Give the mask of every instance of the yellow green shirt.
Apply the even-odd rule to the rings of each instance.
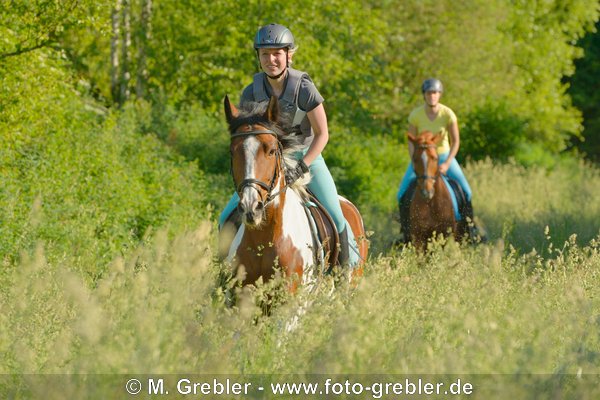
[[[420,134],[425,131],[429,131],[434,134],[441,133],[443,138],[437,149],[438,154],[442,154],[450,151],[450,144],[448,128],[450,124],[457,121],[457,118],[454,112],[448,107],[440,103],[439,104],[439,110],[434,120],[430,120],[425,111],[425,105],[415,108],[410,114],[408,118],[408,122],[417,128],[417,134]]]

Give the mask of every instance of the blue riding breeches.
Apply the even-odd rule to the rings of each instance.
[[[453,159],[447,172],[447,176],[457,181],[461,187],[466,197],[467,201],[471,201],[472,195],[472,191],[462,170],[456,159]],[[397,200],[399,201],[407,190],[413,180],[416,179],[416,175],[411,161],[401,182],[397,195]],[[447,152],[439,155],[439,165],[447,160],[449,153]]]
[[[322,155],[320,155],[310,163],[309,169],[311,176],[311,180],[308,186],[309,190],[314,194],[319,202],[324,206],[331,216],[336,227],[339,233],[347,228],[349,245],[349,263],[350,267],[357,265],[359,261],[359,254],[353,232],[346,220],[342,212],[335,183]],[[239,202],[239,196],[235,192],[220,215],[219,220],[219,230],[223,225],[227,218],[237,206]],[[308,149],[293,154],[295,159],[300,160]]]

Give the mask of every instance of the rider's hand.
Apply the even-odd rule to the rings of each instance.
[[[439,170],[441,174],[446,175],[447,172],[449,168],[449,164],[446,162],[445,162],[441,164],[440,163]]]
[[[306,173],[310,170],[303,160],[300,160],[294,168],[286,170],[285,175],[286,184],[291,185],[299,179]]]

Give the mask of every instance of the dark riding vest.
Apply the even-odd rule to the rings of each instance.
[[[305,110],[302,110],[299,106],[298,101],[302,78],[306,77],[310,80],[307,73],[290,68],[288,68],[288,75],[286,79],[286,84],[283,92],[279,99],[280,110],[289,118],[295,131],[299,131],[298,134],[302,136],[304,145],[308,146],[312,142],[314,135]],[[253,80],[253,91],[254,101],[259,102],[268,102],[270,97],[266,89],[266,75],[263,71],[254,75]]]

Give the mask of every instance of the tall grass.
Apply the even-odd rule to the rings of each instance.
[[[259,374],[423,374],[466,374],[600,374],[600,289],[599,284],[600,240],[581,248],[572,240],[546,258],[536,254],[520,255],[504,248],[503,242],[471,249],[438,242],[426,257],[408,250],[370,260],[365,277],[354,290],[342,283],[331,293],[332,277],[326,277],[313,293],[301,293],[275,308],[271,317],[262,317],[252,295],[242,294],[237,307],[227,308],[218,280],[220,266],[212,261],[209,225],[203,224],[198,230],[171,241],[163,234],[126,259],[115,260],[105,278],[91,290],[82,277],[46,263],[41,249],[10,275],[2,301],[0,345],[3,356],[1,374],[181,374],[189,373],[250,375]],[[70,385],[41,385],[35,376],[12,375],[13,382],[5,387],[11,395],[19,383],[22,397],[59,398],[67,386],[73,395],[84,396],[89,387],[77,377],[63,377]],[[295,330],[287,331],[286,324],[294,317],[296,308],[309,299],[310,304]],[[541,377],[524,380],[538,392]],[[515,379],[512,389],[530,395]]]
[[[597,226],[598,207],[587,196],[598,196],[598,172],[585,165],[573,173],[561,169],[544,173],[511,165],[501,166],[483,162],[469,166],[469,174],[476,190],[478,211],[492,235],[491,244],[469,247],[435,241],[426,257],[408,249],[384,252],[369,259],[364,277],[355,289],[339,280],[331,291],[335,276],[325,276],[313,292],[282,299],[269,317],[263,316],[256,300],[270,288],[240,291],[238,305],[228,308],[225,292],[235,281],[223,282],[222,273],[228,267],[215,261],[213,221],[200,221],[196,230],[173,237],[161,231],[134,250],[112,261],[103,277],[93,282],[75,266],[49,262],[41,245],[32,253],[23,253],[20,264],[0,274],[0,375],[0,394],[5,398],[108,398],[125,396],[122,382],[113,383],[117,374],[227,374],[247,376],[279,374],[338,376],[353,374],[360,377],[416,374],[437,377],[457,375],[480,382],[474,398],[598,398],[600,385],[579,384],[577,378],[600,374],[600,235],[580,244],[581,237],[589,237]],[[287,330],[300,305],[309,304],[294,330]],[[56,381],[29,374],[60,374]],[[112,384],[107,385],[89,385],[105,380]],[[65,374],[108,374],[82,376]],[[576,183],[580,190],[569,190]]]
[[[470,165],[467,170],[474,187],[474,203],[482,219],[487,226],[493,237],[502,237],[519,248],[528,251],[535,247],[538,251],[547,244],[544,232],[546,225],[550,228],[554,245],[560,245],[573,234],[577,234],[579,244],[585,244],[600,232],[600,203],[593,200],[600,197],[600,169],[582,161],[569,160],[549,170],[545,169],[526,168],[515,164],[497,165],[488,160]]]

